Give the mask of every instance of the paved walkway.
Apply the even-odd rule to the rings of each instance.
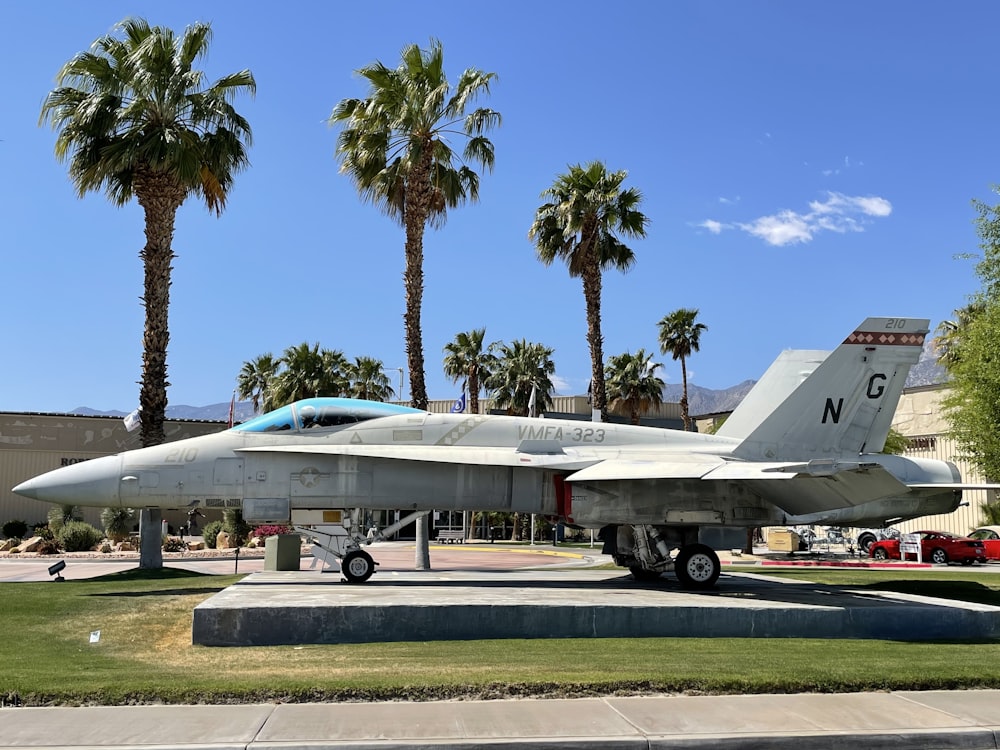
[[[712,696],[622,697],[566,700],[469,701],[416,703],[156,706],[0,709],[0,748],[113,748],[240,749],[269,748],[323,750],[417,748],[599,748],[634,749],[709,748],[716,750],[781,748],[893,750],[947,748],[1000,748],[1000,691],[954,692]]]

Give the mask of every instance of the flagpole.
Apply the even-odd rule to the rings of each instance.
[[[537,386],[533,382],[531,392],[529,398],[529,402],[528,406],[529,410],[529,417],[537,417]],[[535,545],[536,518],[536,514],[532,513],[530,519],[530,545]]]

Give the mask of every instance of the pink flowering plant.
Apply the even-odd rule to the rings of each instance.
[[[285,525],[262,525],[255,528],[252,536],[260,538],[264,538],[281,534],[288,534],[292,533],[292,529]]]

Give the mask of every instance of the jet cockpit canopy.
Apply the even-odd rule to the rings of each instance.
[[[329,397],[322,397],[302,400],[253,418],[231,429],[244,432],[302,431],[321,428],[332,428],[393,415],[426,413],[418,409],[394,404],[356,399]]]

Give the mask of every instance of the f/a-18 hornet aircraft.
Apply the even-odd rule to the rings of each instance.
[[[605,551],[640,580],[673,570],[683,585],[695,588],[713,587],[721,571],[717,553],[698,538],[704,528],[810,524],[867,526],[955,510],[966,485],[951,462],[881,454],[909,368],[917,362],[930,325],[926,319],[868,318],[834,352],[794,351],[781,355],[716,435],[630,425],[472,414],[437,414],[398,405],[337,398],[314,398],[293,403],[222,432],[98,458],[51,471],[16,486],[13,492],[52,503],[139,508],[238,507],[249,522],[286,522],[313,538],[351,583],[367,581],[377,565],[363,546],[433,510],[511,511],[544,514],[581,527],[599,530]],[[413,511],[381,532],[363,528],[366,508]]]

